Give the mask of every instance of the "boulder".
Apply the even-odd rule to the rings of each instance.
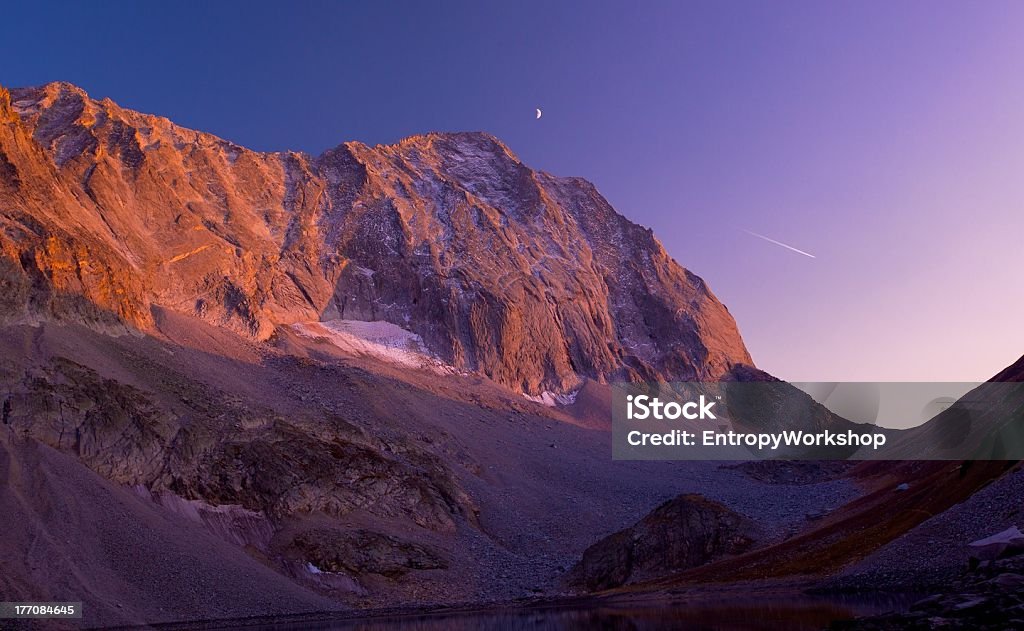
[[[570,586],[588,591],[612,588],[635,581],[654,578],[703,564],[723,556],[740,553],[750,548],[758,537],[756,527],[749,519],[698,494],[689,494],[667,501],[631,527],[615,533],[587,548],[581,559],[570,571],[567,580]]]

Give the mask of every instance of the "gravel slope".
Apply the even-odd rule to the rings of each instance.
[[[257,562],[244,551],[212,536],[209,532],[167,512],[91,472],[74,459],[36,441],[17,438],[9,428],[0,425],[0,511],[5,525],[0,547],[0,595],[4,601],[84,601],[84,623],[91,627],[223,617],[245,617],[257,612],[277,615],[344,608],[339,603],[308,591]]]
[[[835,581],[836,586],[865,587],[877,589],[918,589],[942,586],[951,578],[962,573],[967,566],[969,551],[967,544],[1004,530],[1009,527],[1024,525],[1024,469],[1018,468],[993,482],[961,503],[942,513],[931,518],[876,551],[860,562],[846,569]]]

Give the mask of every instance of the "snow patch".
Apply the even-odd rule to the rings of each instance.
[[[306,570],[311,574],[317,575],[325,573],[321,569],[311,562],[306,562]]]
[[[1024,534],[1015,525],[1006,530],[982,539],[969,543],[969,547],[973,549],[972,556],[982,560],[994,560],[1012,554],[1019,554],[1024,548]]]
[[[534,395],[522,394],[526,399],[549,407],[564,406],[574,403],[579,391],[572,392],[567,394],[557,394],[549,391],[545,391],[538,395]]]
[[[440,374],[454,374],[458,372],[455,368],[443,362],[428,351],[420,336],[392,323],[384,321],[339,320],[299,323],[291,326],[295,331],[305,337],[326,339],[332,344],[347,354],[358,357],[370,357],[387,362],[430,371]]]
[[[1001,532],[988,537],[970,543],[969,546],[974,547],[983,547],[991,545],[1018,543],[1024,543],[1024,534],[1015,525]]]

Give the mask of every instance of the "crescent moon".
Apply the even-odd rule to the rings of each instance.
[[[538,108],[536,110],[536,119],[540,119],[542,116],[542,110]]]

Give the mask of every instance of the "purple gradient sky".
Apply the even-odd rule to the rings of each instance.
[[[495,7],[453,2],[272,4],[223,2],[174,6],[106,3],[7,6],[0,30],[0,85],[17,86],[65,79],[128,107],[163,115],[253,148],[319,151],[351,138],[374,144],[429,130],[485,129],[502,138],[530,165],[562,175],[587,176],[623,214],[654,229],[676,260],[704,277],[733,313],[758,365],[789,380],[982,380],[1024,354],[1024,282],[1024,2],[780,2],[564,4],[517,2]],[[816,254],[813,261],[744,233],[755,231]]]

